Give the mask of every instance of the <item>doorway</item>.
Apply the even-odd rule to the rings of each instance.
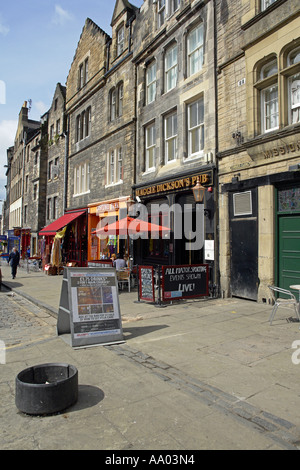
[[[257,301],[259,280],[258,279],[258,229],[257,206],[257,187],[248,191],[238,192],[230,194],[229,214],[230,218],[230,222],[229,226],[230,230],[231,268],[231,292],[232,296],[253,300]]]

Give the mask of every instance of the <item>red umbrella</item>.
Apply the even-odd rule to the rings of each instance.
[[[98,235],[125,235],[142,233],[149,232],[157,232],[170,231],[170,228],[155,224],[139,219],[135,219],[131,217],[127,216],[127,217],[98,229],[94,233]]]

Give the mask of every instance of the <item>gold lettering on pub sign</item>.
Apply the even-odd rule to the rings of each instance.
[[[192,176],[183,178],[169,182],[160,183],[150,186],[136,190],[136,196],[144,196],[161,193],[162,192],[166,192],[176,190],[181,190],[195,185],[197,181],[198,176],[199,176],[201,184],[209,184],[210,180],[210,174],[202,174],[200,175]]]

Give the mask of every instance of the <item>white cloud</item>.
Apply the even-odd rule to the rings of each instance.
[[[67,22],[73,20],[73,15],[66,10],[63,9],[60,5],[56,4],[55,7],[55,12],[53,20],[53,23],[60,26],[64,26],[66,23]]]
[[[5,35],[7,35],[10,30],[8,26],[6,26],[1,14],[0,12],[0,34]]]

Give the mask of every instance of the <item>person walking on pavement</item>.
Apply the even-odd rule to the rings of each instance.
[[[13,247],[13,248],[9,256],[8,261],[11,267],[11,271],[12,279],[15,279],[17,271],[17,268],[19,264],[20,257],[17,247]]]

